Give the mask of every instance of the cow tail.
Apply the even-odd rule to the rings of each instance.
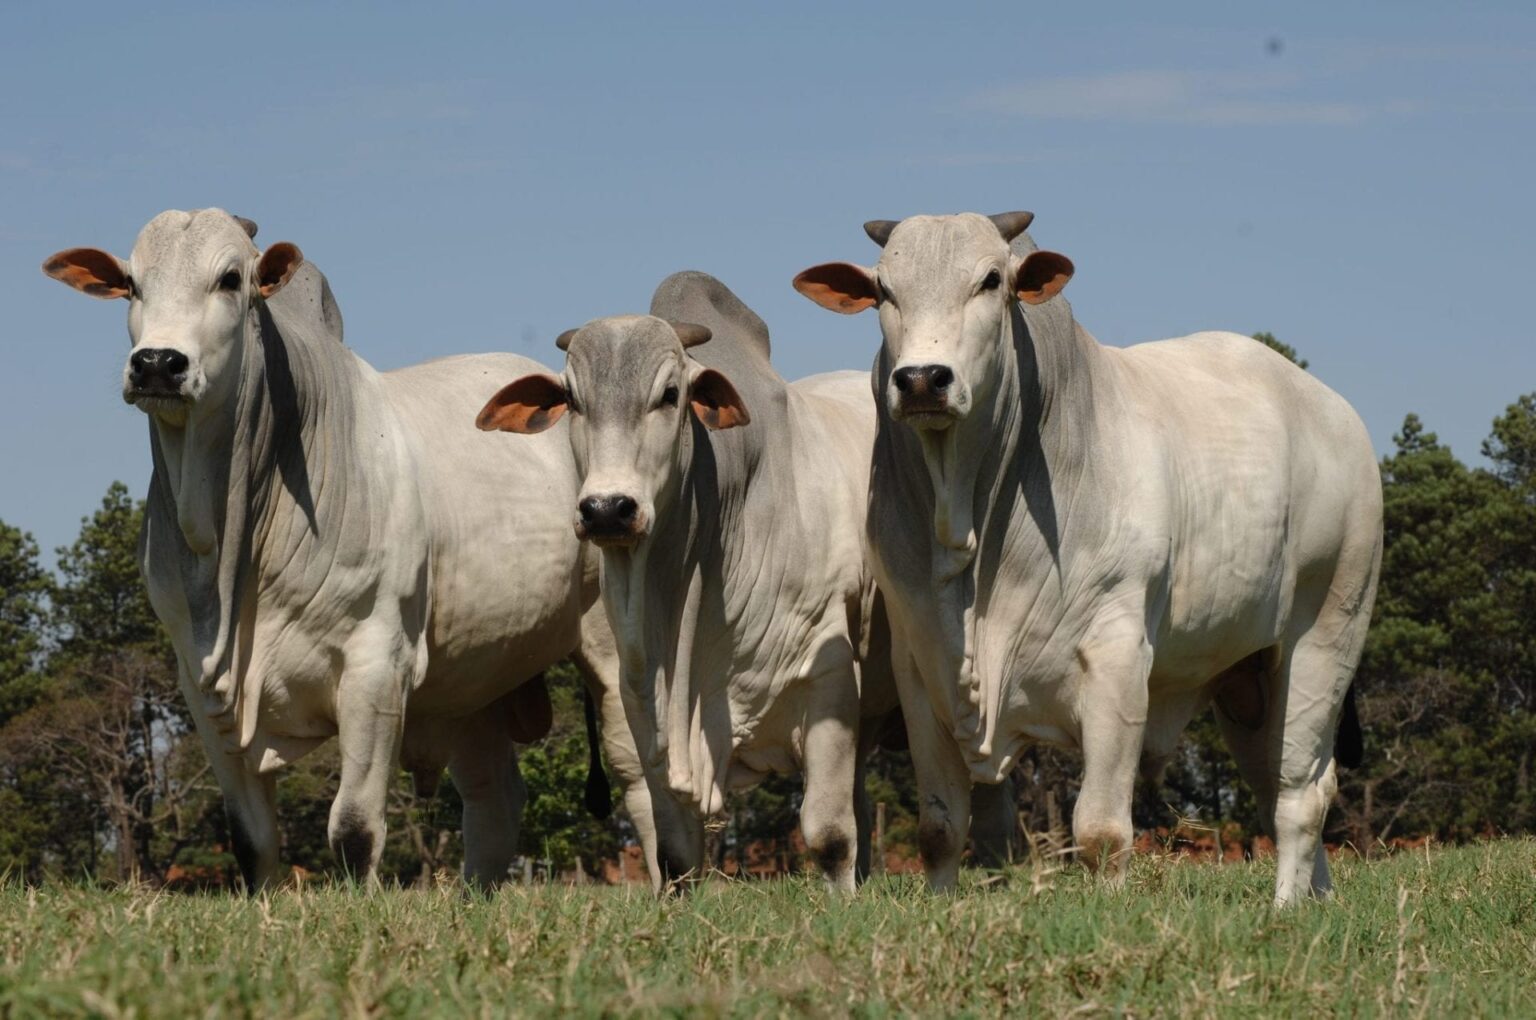
[[[598,820],[605,820],[612,814],[612,796],[610,783],[602,764],[600,749],[600,738],[596,707],[590,691],[583,688],[584,711],[589,750],[589,770],[585,788],[584,804],[589,813]]]
[[[1351,684],[1346,693],[1335,742],[1334,757],[1339,766],[1351,769],[1360,768],[1364,759],[1363,734],[1358,715],[1354,685]]]

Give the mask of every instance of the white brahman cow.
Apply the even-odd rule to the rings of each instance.
[[[1074,839],[1091,865],[1105,860],[1119,877],[1132,840],[1131,803],[1139,763],[1155,774],[1193,714],[1215,698],[1222,730],[1276,837],[1278,903],[1329,892],[1330,878],[1320,832],[1335,789],[1335,737],[1369,623],[1379,568],[1382,528],[1380,478],[1368,433],[1348,403],[1310,375],[1246,336],[1212,332],[1121,349],[1103,347],[1078,326],[1060,292],[1075,271],[1070,260],[1021,238],[1031,214],[919,216],[865,225],[883,251],[874,269],[836,262],[796,276],[797,291],[842,314],[877,307],[884,341],[872,371],[879,412],[867,525],[877,577],[891,614],[896,674],[921,791],[920,844],[932,885],[950,887],[969,818],[969,780],[998,782],[1028,739],[1081,747],[1085,774],[1073,815]],[[1345,727],[1340,758],[1358,750],[1358,731]]]
[[[254,225],[216,209],[162,212],[143,229],[127,261],[95,249],[69,249],[46,260],[44,272],[89,295],[126,299],[132,348],[123,376],[123,398],[148,414],[154,463],[140,553],[152,605],[172,637],[183,690],[226,801],[238,861],[250,889],[277,877],[279,843],[273,772],[335,734],[341,745],[341,784],[329,817],[329,841],[352,874],[371,875],[384,845],[386,794],[403,760],[429,788],[446,763],[464,800],[465,873],[474,882],[493,883],[507,874],[525,795],[512,744],[548,729],[549,703],[539,672],[573,650],[595,688],[616,689],[616,666],[601,609],[591,613],[578,649],[584,607],[597,603],[595,565],[586,571],[566,513],[579,484],[563,432],[516,445],[497,441],[473,429],[473,414],[507,377],[540,369],[535,361],[509,354],[452,357],[382,375],[341,344],[341,318],[323,276],[288,242],[257,251]]]

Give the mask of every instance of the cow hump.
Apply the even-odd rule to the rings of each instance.
[[[695,323],[709,327],[716,336],[730,336],[738,338],[757,350],[764,359],[770,358],[770,344],[768,328],[761,318],[740,300],[728,287],[715,277],[701,271],[683,271],[672,274],[662,281],[654,293],[649,313],[660,318]]]

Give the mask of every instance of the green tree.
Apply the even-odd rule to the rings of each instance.
[[[49,578],[38,562],[38,548],[31,536],[0,521],[0,725],[32,705],[42,694],[41,676],[38,671],[45,638],[46,606]]]
[[[138,562],[138,540],[143,518],[143,504],[134,502],[122,482],[111,483],[97,512],[83,520],[80,535],[71,546],[58,549],[60,581],[52,595],[55,623],[61,634],[59,652],[66,657],[92,657],[131,646],[157,656],[169,663],[174,661],[168,640],[149,603]]]
[[[47,662],[43,691],[28,711],[11,718],[0,740],[0,771],[23,801],[46,816],[44,843],[55,856],[29,859],[28,869],[49,866],[68,873],[95,872],[99,847],[115,865],[112,874],[119,879],[163,878],[170,862],[184,847],[208,839],[214,801],[204,756],[189,754],[187,711],[177,688],[170,647],[151,611],[137,564],[137,542],[143,513],[120,483],[113,483],[96,513],[82,521],[81,535],[70,547],[59,550],[60,579],[49,591],[50,621],[57,636]],[[90,830],[89,853],[82,854],[81,828]]]
[[[519,750],[519,766],[528,790],[520,836],[523,853],[552,861],[556,870],[568,870],[579,860],[587,874],[597,873],[600,861],[617,856],[621,845],[620,817],[598,820],[589,815],[584,803],[589,757],[582,701],[583,679],[568,660],[545,672],[555,721],[548,736]]]
[[[1300,358],[1295,348],[1277,339],[1272,333],[1265,331],[1252,334],[1252,339],[1256,340],[1280,354],[1304,370],[1309,367],[1309,363],[1306,359]]]
[[[1536,499],[1536,393],[1530,393],[1522,396],[1494,421],[1491,436],[1482,444],[1482,452],[1493,464],[1494,473],[1527,499]]]

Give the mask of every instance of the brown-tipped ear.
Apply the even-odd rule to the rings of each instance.
[[[1015,291],[1021,301],[1031,304],[1040,304],[1058,294],[1072,277],[1075,271],[1072,261],[1064,255],[1046,250],[1038,250],[1028,254],[1020,263],[1015,280]]]
[[[42,264],[42,270],[46,275],[88,295],[102,299],[125,298],[131,294],[130,281],[121,261],[109,253],[93,248],[75,248],[55,253]]]
[[[712,430],[721,430],[749,424],[750,416],[736,389],[724,375],[713,369],[703,369],[692,381],[689,388],[689,400],[694,413],[705,426]]]
[[[532,374],[517,380],[504,387],[486,404],[477,417],[476,426],[483,431],[502,431],[526,434],[536,434],[553,426],[567,411],[569,404],[565,389],[557,379],[545,374]]]
[[[261,256],[257,269],[257,280],[259,292],[263,298],[269,298],[280,290],[291,278],[304,259],[301,250],[295,245],[288,242],[279,242],[269,247]]]
[[[822,307],[843,314],[853,314],[874,306],[879,297],[871,271],[849,263],[827,263],[807,269],[794,277],[793,286],[797,291]]]

